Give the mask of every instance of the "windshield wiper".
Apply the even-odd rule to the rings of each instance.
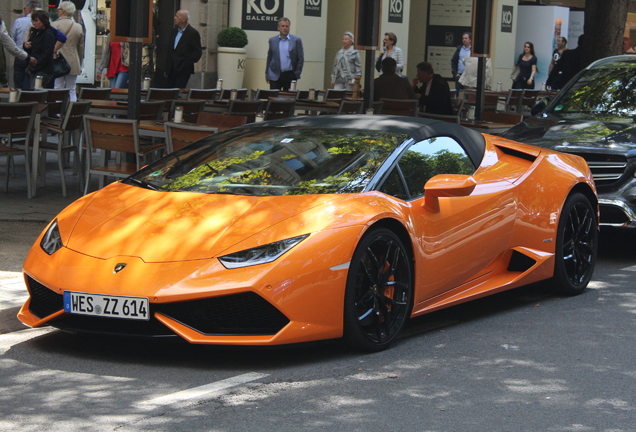
[[[145,181],[140,180],[135,178],[130,178],[129,180],[133,183],[144,188],[149,189],[155,191],[160,191],[162,190],[153,185]]]

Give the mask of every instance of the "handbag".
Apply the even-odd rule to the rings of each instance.
[[[59,78],[65,76],[69,74],[71,70],[71,66],[61,53],[57,52],[57,57],[53,59],[52,65],[52,78]]]

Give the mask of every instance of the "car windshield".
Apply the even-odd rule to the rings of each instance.
[[[161,191],[181,191],[266,196],[362,192],[386,158],[403,142],[408,139],[408,135],[376,131],[348,129],[302,128],[264,128],[240,129],[209,137],[175,152],[147,167],[128,179],[126,183]]]
[[[589,113],[597,115],[620,116],[633,117],[636,113],[636,68],[632,62],[622,62],[596,68],[586,71],[568,91],[555,101],[552,110],[554,114]]]

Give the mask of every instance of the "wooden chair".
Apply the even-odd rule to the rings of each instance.
[[[537,102],[539,94],[539,90],[524,89],[521,98],[520,104],[520,108],[519,112],[525,114],[530,114],[532,108]]]
[[[186,98],[191,99],[214,100],[218,98],[218,97],[221,92],[217,89],[190,89]]]
[[[204,110],[206,102],[205,100],[173,100],[171,104],[169,118],[173,120],[176,107],[180,105],[183,109],[183,122],[196,123],[198,118],[199,113]]]
[[[87,114],[84,118],[84,124],[88,155],[92,154],[93,150],[100,150],[100,159],[99,164],[95,165],[92,157],[87,157],[87,172],[85,182],[84,194],[88,193],[91,175],[99,175],[99,188],[104,187],[104,179],[108,176],[119,178],[127,177],[140,169],[143,156],[140,151],[138,127],[137,119],[129,119],[107,118]],[[107,152],[131,153],[135,155],[136,163],[124,162],[118,162],[110,163],[110,159],[107,159]],[[121,160],[125,160],[125,156],[121,156]]]
[[[104,100],[109,100],[111,95],[111,88],[97,88],[81,87],[78,99]]]
[[[373,101],[371,105],[371,107],[373,110],[374,115],[377,114],[382,114],[383,102],[381,101]]]
[[[238,100],[231,100],[229,105],[228,114],[233,115],[241,115],[247,117],[247,123],[251,123],[255,121],[255,117],[257,113],[261,111],[262,101],[246,101],[236,99]]]
[[[62,193],[65,198],[67,196],[64,169],[64,164],[67,155],[75,154],[73,161],[75,170],[80,173],[80,185],[82,181],[82,171],[80,162],[81,140],[81,133],[83,129],[83,117],[89,112],[92,102],[90,101],[79,101],[70,103],[60,119],[43,119],[42,124],[43,129],[47,132],[51,132],[57,135],[56,143],[48,141],[48,133],[43,134],[45,138],[40,144],[40,151],[46,153],[53,153],[57,156],[58,164],[62,182]],[[40,165],[42,178],[45,179],[45,162]],[[71,135],[75,135],[75,146],[71,141]]]
[[[199,113],[197,124],[215,127],[222,131],[247,124],[247,116],[237,115],[222,114],[207,112],[204,111]]]
[[[171,101],[179,98],[180,92],[180,88],[150,88],[147,94],[146,101]]]
[[[70,94],[70,88],[62,88],[60,89],[49,89],[46,96],[47,112],[47,117],[55,118],[56,117],[61,117],[66,111],[69,100]]]
[[[326,101],[339,101],[343,99],[344,99],[347,94],[347,90],[345,89],[327,89],[323,99]]]
[[[238,100],[245,100],[247,97],[247,91],[246,87],[241,89],[236,89],[237,93],[236,98]],[[221,93],[220,99],[223,100],[229,100],[231,97],[231,90],[233,89],[223,89]]]
[[[506,99],[505,106],[505,111],[513,111],[520,112],[520,106],[521,100],[523,93],[523,89],[510,89],[509,93]]]
[[[280,92],[280,90],[276,89],[257,89],[257,90],[254,97],[253,96],[253,100],[266,100],[270,98],[277,97],[279,96]]]
[[[294,116],[296,100],[275,100],[269,99],[267,103],[265,111],[264,120],[272,120],[276,119],[292,117]]]
[[[198,125],[180,124],[172,122],[166,122],[164,126],[166,134],[167,152],[168,154],[180,149],[185,146],[215,133],[219,132],[219,128]]]
[[[337,114],[361,114],[363,110],[363,100],[354,100],[342,99],[340,102],[340,106]]]
[[[47,94],[47,90],[43,90],[29,91],[20,90],[18,93],[17,101],[22,103],[27,102],[37,102],[41,104],[46,103]]]
[[[418,103],[419,101],[415,99],[411,100],[381,98],[382,106],[382,114],[404,116],[417,117],[418,107]]]
[[[34,120],[36,116],[38,104],[37,102],[27,102],[25,103],[0,103],[0,136],[7,140],[5,145],[0,143],[0,157],[7,157],[5,180],[5,193],[8,192],[8,188],[9,176],[13,161],[13,156],[24,155],[27,189],[27,197],[32,198],[32,188],[30,168],[30,143],[33,137]],[[12,146],[12,140],[15,135],[26,136],[24,148],[17,148]]]
[[[296,100],[301,100],[308,99],[309,95],[309,91],[307,90],[298,90],[296,93]]]
[[[161,120],[166,102],[164,101],[141,101],[140,104],[140,120],[152,120],[156,121]]]

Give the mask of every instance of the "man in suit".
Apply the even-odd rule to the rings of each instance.
[[[265,78],[271,89],[280,89],[286,92],[290,87],[291,81],[300,79],[304,63],[304,52],[301,38],[290,34],[290,19],[283,17],[278,22],[279,35],[270,38],[266,66]]]
[[[168,79],[167,87],[186,88],[189,78],[194,72],[194,64],[199,61],[202,55],[202,51],[200,35],[198,31],[188,24],[189,18],[189,12],[185,10],[180,10],[175,13],[174,20],[175,27],[172,32],[168,51],[166,58],[166,64],[164,74]]]
[[[397,67],[397,61],[391,57],[387,57],[382,60],[381,65],[382,75],[374,79],[374,101],[378,101],[383,98],[411,100],[416,99],[415,95],[411,87],[409,81],[405,78],[400,76],[396,73]]]
[[[417,77],[413,81],[413,88],[416,98],[419,99],[419,104],[423,111],[427,113],[443,115],[453,115],[453,111],[449,85],[439,74],[435,74],[432,65],[427,62],[422,62],[416,65],[417,71]],[[418,81],[424,84],[418,88]]]

